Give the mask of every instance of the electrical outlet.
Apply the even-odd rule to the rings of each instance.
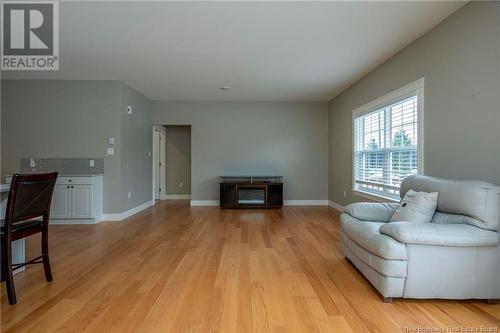
[[[31,168],[35,168],[36,167],[36,163],[35,159],[31,158],[30,159],[30,166]]]
[[[94,160],[90,160],[89,162],[89,166],[92,167],[96,166],[95,165],[95,161]]]
[[[181,189],[183,187],[183,183],[181,182],[180,181],[178,185]]]
[[[109,156],[114,155],[114,148],[110,147],[108,147],[107,150],[107,155]]]
[[[131,192],[128,192],[128,199],[131,199],[132,197],[132,196]]]
[[[347,195],[346,191],[344,191],[343,194],[344,197],[348,196]]]

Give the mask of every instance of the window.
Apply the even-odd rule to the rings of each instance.
[[[366,194],[384,198],[399,199],[399,191],[402,180],[411,174],[423,173],[423,134],[423,78],[412,83],[353,111],[353,181],[354,191],[361,195]]]

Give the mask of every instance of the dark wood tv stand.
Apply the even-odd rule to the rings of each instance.
[[[283,205],[283,185],[282,176],[259,176],[229,177],[220,177],[220,204],[221,208],[281,208]]]

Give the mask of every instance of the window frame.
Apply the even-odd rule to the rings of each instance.
[[[417,174],[424,174],[424,78],[420,78],[415,81],[404,86],[378,98],[357,108],[352,111],[352,120],[351,124],[352,138],[351,146],[352,153],[351,168],[352,190],[353,194],[358,196],[377,201],[384,201],[400,202],[396,198],[358,189],[356,187],[355,173],[356,160],[355,141],[356,143],[355,122],[356,118],[363,116],[389,106],[411,96],[417,96],[417,131],[418,135],[417,140]]]

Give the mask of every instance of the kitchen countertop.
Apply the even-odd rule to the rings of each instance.
[[[103,176],[103,174],[58,174],[58,177],[86,177],[99,176]]]
[[[62,173],[58,174],[58,177],[86,177],[99,176],[103,176],[104,174],[100,173],[102,174],[60,174]],[[12,175],[7,175],[4,177],[12,177]]]

